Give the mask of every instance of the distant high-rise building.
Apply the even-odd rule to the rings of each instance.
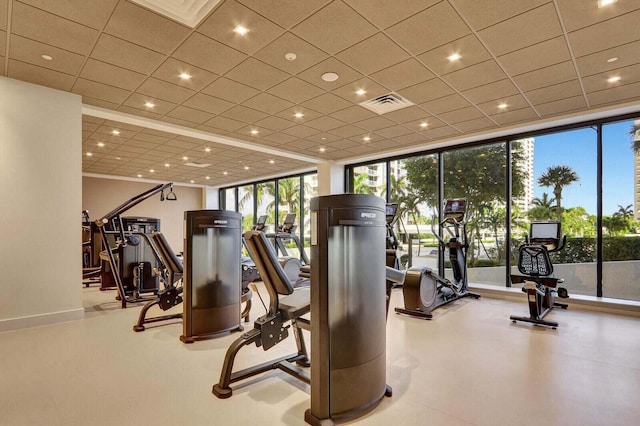
[[[531,205],[534,195],[534,178],[533,174],[534,156],[534,138],[516,139],[512,145],[512,151],[520,154],[520,158],[514,163],[513,167],[524,171],[524,193],[520,196],[513,196],[513,202],[524,212],[528,211]]]

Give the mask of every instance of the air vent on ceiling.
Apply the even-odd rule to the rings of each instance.
[[[167,17],[187,25],[194,29],[200,22],[221,0],[132,0],[133,2]]]
[[[193,161],[192,161],[184,164],[186,166],[196,167],[200,168],[204,168],[209,166],[212,164],[200,163]]]
[[[360,103],[360,105],[378,114],[383,114],[410,106],[414,104],[396,93],[392,92]]]

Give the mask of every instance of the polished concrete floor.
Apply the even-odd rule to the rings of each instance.
[[[637,425],[640,421],[640,319],[572,309],[550,313],[561,324],[557,330],[510,323],[508,315],[527,311],[524,296],[521,303],[492,299],[462,300],[440,310],[431,322],[390,314],[387,331],[387,381],[393,388],[393,397],[384,399],[374,411],[351,423],[360,425],[583,425]],[[211,386],[217,381],[225,352],[237,333],[188,345],[180,343],[181,322],[150,328],[140,334],[131,331],[140,307],[121,309],[111,293],[85,288],[86,315],[84,320],[10,332],[0,333],[0,425],[304,425],[304,410],[309,407],[309,387],[280,372],[272,372],[235,386],[232,398],[222,401],[211,395]],[[237,359],[238,366],[248,366],[291,351],[296,347],[292,337],[267,352],[253,346],[243,348]],[[263,308],[255,297],[252,319],[262,314]],[[394,290],[392,306],[401,305],[401,290]]]

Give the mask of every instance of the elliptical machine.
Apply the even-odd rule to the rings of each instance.
[[[557,328],[558,322],[543,319],[555,306],[565,309],[569,306],[565,303],[556,302],[556,296],[563,298],[569,298],[566,288],[556,287],[565,280],[552,277],[553,267],[548,253],[562,250],[566,242],[566,235],[561,237],[561,226],[559,221],[532,221],[530,227],[530,234],[519,248],[518,269],[522,275],[511,274],[511,280],[513,284],[524,284],[523,290],[527,295],[530,317],[511,315],[510,319],[514,322],[520,321]]]
[[[403,286],[404,308],[395,308],[396,313],[424,319],[432,319],[432,310],[465,297],[481,298],[480,294],[468,291],[466,256],[466,251],[468,247],[466,231],[466,222],[467,202],[466,198],[451,198],[444,201],[443,219],[438,226],[449,234],[449,238],[446,242],[434,229],[435,217],[432,223],[432,231],[443,249],[448,249],[448,255],[453,274],[453,281],[440,276],[431,269],[425,267],[424,274],[431,279],[411,280],[405,280]]]

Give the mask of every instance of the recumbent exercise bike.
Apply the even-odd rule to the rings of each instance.
[[[513,315],[509,318],[514,322],[520,321],[557,328],[558,324],[556,321],[544,320],[545,316],[555,307],[566,309],[569,305],[555,301],[556,297],[569,298],[566,288],[556,287],[565,280],[552,277],[553,267],[548,253],[559,251],[563,248],[566,242],[566,235],[561,238],[561,226],[559,221],[533,221],[530,226],[530,233],[525,242],[519,248],[518,269],[522,275],[511,274],[511,283],[516,284],[524,284],[523,292],[527,293],[529,312],[529,317]]]

